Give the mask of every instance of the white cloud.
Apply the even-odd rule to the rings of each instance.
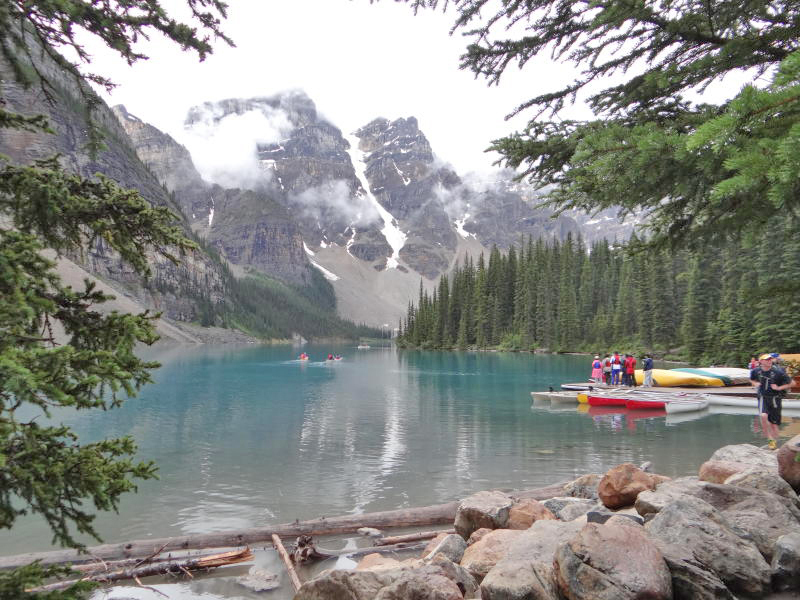
[[[335,215],[337,220],[344,221],[351,225],[366,226],[379,220],[380,216],[377,210],[369,200],[359,195],[351,195],[350,188],[346,181],[338,180],[304,190],[302,193],[290,196],[290,201],[301,206],[305,215],[325,224],[328,220],[325,215]]]
[[[219,107],[211,105],[202,107],[199,113],[200,119],[189,125],[178,135],[179,141],[187,147],[198,170],[205,179],[224,187],[254,189],[262,187],[270,180],[272,171],[262,167],[257,158],[257,144],[271,144],[287,137],[293,127],[284,111],[264,105],[258,110],[251,110],[241,114],[230,114],[223,117]]]

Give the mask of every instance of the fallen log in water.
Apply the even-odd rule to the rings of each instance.
[[[294,589],[296,593],[302,585],[292,563],[292,562],[279,536],[273,533],[272,538],[274,546],[285,565]]]
[[[375,540],[373,545],[378,546],[391,545],[401,543],[431,539],[442,533],[449,534],[454,534],[456,530],[452,529],[444,530],[428,531],[410,534],[394,536],[386,536]]]
[[[88,547],[83,554],[73,549],[23,554],[12,556],[0,557],[0,569],[16,568],[38,560],[43,564],[83,563],[100,560],[115,560],[150,556],[159,549],[163,552],[183,551],[191,549],[240,547],[271,541],[273,534],[286,537],[305,535],[320,536],[353,533],[362,527],[386,528],[397,527],[412,527],[453,523],[458,503],[454,501],[445,504],[423,507],[317,519],[265,527],[214,533],[134,541]],[[510,492],[515,497],[533,498],[541,500],[560,495],[563,491],[563,483],[543,488],[520,492]]]
[[[26,591],[33,592],[48,592],[67,588],[81,581],[91,581],[101,583],[110,583],[116,581],[131,579],[138,581],[142,577],[157,575],[176,574],[185,574],[191,577],[190,571],[205,570],[253,560],[253,552],[247,548],[242,550],[222,553],[175,561],[160,561],[135,567],[112,570],[86,575],[78,579],[60,581],[38,587]]]

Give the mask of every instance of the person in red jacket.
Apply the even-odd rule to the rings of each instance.
[[[633,355],[626,355],[624,366],[626,375],[626,384],[629,386],[636,386],[635,376],[636,360]]]

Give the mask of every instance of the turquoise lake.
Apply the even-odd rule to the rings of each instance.
[[[153,459],[160,467],[160,480],[140,483],[138,494],[125,496],[118,515],[100,515],[96,525],[107,542],[213,531],[446,502],[486,489],[530,489],[605,470],[619,463],[652,461],[656,472],[670,476],[696,473],[698,466],[723,444],[763,443],[751,415],[709,414],[674,420],[637,411],[579,411],[575,405],[532,406],[531,391],[587,379],[591,357],[497,353],[456,353],[405,351],[388,348],[361,350],[347,346],[305,346],[311,361],[296,361],[300,349],[284,346],[220,346],[212,347],[164,347],[146,352],[164,365],[155,374],[156,382],[117,410],[59,413],[55,418],[70,425],[87,441],[129,434],[137,440],[141,459]],[[36,519],[26,518],[11,530],[0,533],[2,555],[50,549],[50,533]],[[328,352],[342,353],[343,361],[324,362]]]

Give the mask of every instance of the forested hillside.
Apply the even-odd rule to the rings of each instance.
[[[529,240],[504,254],[494,248],[488,258],[470,259],[442,278],[432,295],[421,290],[417,304],[410,307],[398,341],[401,346],[428,348],[500,348],[530,350],[541,348],[557,351],[651,351],[665,356],[715,364],[743,364],[750,354],[760,351],[794,352],[800,350],[800,336],[796,324],[800,301],[790,290],[800,274],[800,243],[788,221],[777,213],[760,235],[741,238],[711,250],[654,250],[641,245],[634,236],[626,245],[614,246],[603,240],[587,247],[582,240],[569,237],[565,241]]]

